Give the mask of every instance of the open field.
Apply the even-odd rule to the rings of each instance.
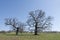
[[[38,35],[34,35],[30,33],[24,33],[20,34],[17,36],[13,33],[8,33],[6,34],[0,33],[0,40],[60,40],[60,33],[41,33]]]

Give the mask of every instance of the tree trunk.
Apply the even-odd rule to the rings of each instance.
[[[36,21],[35,28],[35,35],[37,35],[37,25],[38,23]]]
[[[16,32],[16,36],[17,34],[18,36],[19,28],[17,28]]]

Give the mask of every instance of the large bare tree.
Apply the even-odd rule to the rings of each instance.
[[[24,29],[25,24],[21,22],[20,22],[15,18],[5,18],[5,24],[8,25],[12,26],[13,29],[16,30],[16,35],[18,35],[18,32],[21,31],[21,33]]]
[[[52,23],[51,25],[51,21],[52,17],[51,16],[47,16],[44,14],[46,13],[41,10],[34,10],[36,11],[31,11],[29,14],[29,19],[28,17],[27,23],[30,27],[34,27],[35,31],[34,29],[34,32],[36,36],[38,31],[42,31],[51,27]]]

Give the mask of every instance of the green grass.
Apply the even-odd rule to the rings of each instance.
[[[60,33],[41,33],[38,35],[34,35],[30,33],[21,33],[23,34],[18,33],[20,34],[16,36],[15,33],[8,33],[4,34],[0,33],[0,40],[60,40]]]

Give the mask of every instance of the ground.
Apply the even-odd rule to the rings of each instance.
[[[0,33],[0,40],[60,40],[60,33],[39,33],[39,35],[34,35],[31,33],[22,33],[16,36],[15,33]]]

